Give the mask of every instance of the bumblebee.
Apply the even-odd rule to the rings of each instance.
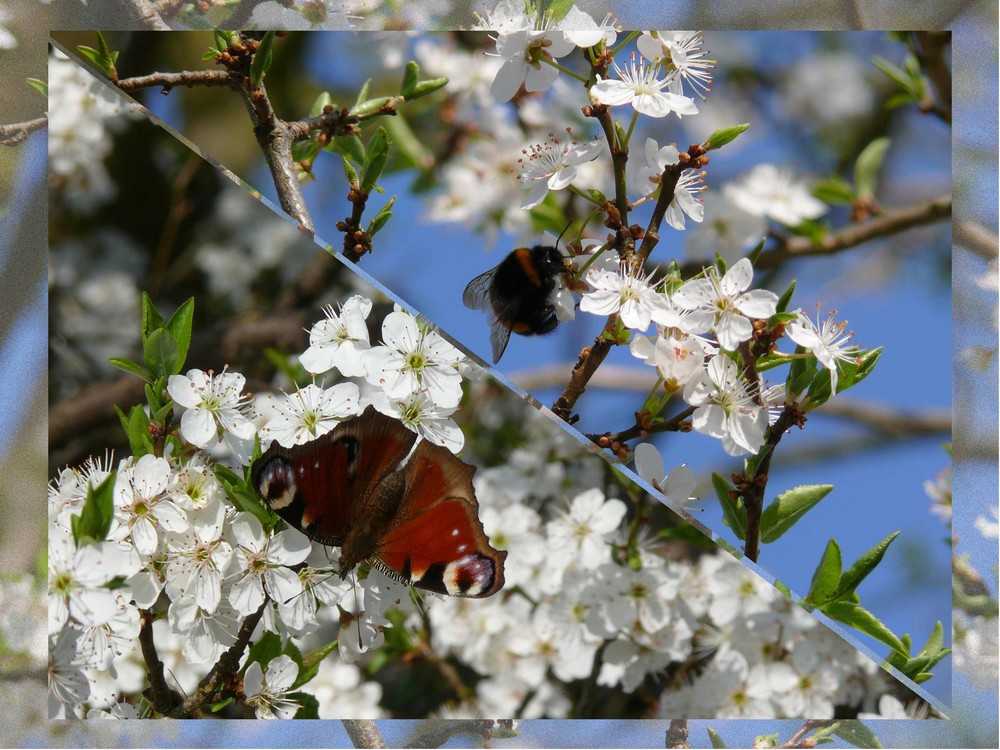
[[[493,364],[497,363],[505,350],[512,332],[522,335],[541,335],[553,331],[558,324],[555,310],[550,300],[552,292],[556,289],[558,277],[568,270],[566,262],[555,246],[536,245],[530,248],[518,248],[511,252],[500,264],[470,281],[463,294],[463,303],[467,308],[483,310],[490,324]]]

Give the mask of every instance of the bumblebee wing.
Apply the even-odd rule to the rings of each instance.
[[[491,334],[490,338],[493,357],[493,364],[497,364],[502,356],[510,339],[511,329],[501,322],[491,308],[487,314],[491,327]]]
[[[498,267],[494,267],[471,280],[465,289],[462,297],[463,303],[467,308],[482,310],[486,316],[491,330],[490,338],[494,365],[499,361],[509,341],[511,330],[498,315],[491,292],[494,276]]]
[[[463,303],[467,308],[489,312],[492,308],[490,294],[490,290],[494,274],[497,270],[496,266],[471,280],[466,287],[462,297]]]

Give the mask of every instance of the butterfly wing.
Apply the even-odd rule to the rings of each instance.
[[[490,544],[478,515],[478,505],[472,484],[475,467],[465,464],[443,447],[422,440],[405,466],[404,495],[390,528],[381,540],[375,556],[384,568],[418,587],[446,595],[481,598],[496,593],[504,584],[503,568],[507,551],[497,551]]]
[[[400,423],[368,407],[362,415],[343,422],[326,435],[302,445],[286,448],[275,443],[255,462],[251,474],[253,486],[269,507],[288,523],[314,540],[326,545],[341,546],[356,524],[360,499],[372,497],[378,484],[398,467],[411,450],[417,436]]]

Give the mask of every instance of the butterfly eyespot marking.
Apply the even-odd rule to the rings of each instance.
[[[272,510],[280,510],[288,506],[294,501],[297,489],[294,477],[296,472],[288,460],[278,455],[266,463],[259,472],[257,483],[257,491]]]
[[[472,555],[467,555],[449,563],[445,567],[441,578],[449,595],[475,597],[492,586],[496,575],[493,560],[477,553]]]

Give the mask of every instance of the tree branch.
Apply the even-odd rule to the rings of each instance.
[[[462,734],[470,734],[482,738],[484,746],[488,747],[491,740],[499,736],[510,736],[514,729],[514,720],[428,720],[423,722],[413,736],[405,742],[404,747],[415,748],[428,748],[441,747],[453,737]]]
[[[912,228],[938,222],[951,216],[952,208],[952,199],[950,195],[940,197],[920,205],[899,209],[887,209],[870,220],[850,225],[827,235],[818,244],[804,237],[793,237],[783,240],[777,248],[762,253],[755,265],[756,269],[774,268],[793,258],[831,254],[855,247],[865,242],[899,233]]]
[[[146,30],[163,31],[170,31],[171,27],[164,22],[155,4],[149,0],[127,0],[139,24],[140,29]]]
[[[202,71],[156,72],[147,75],[130,77],[119,80],[116,84],[118,88],[124,91],[130,91],[156,87],[161,87],[164,93],[168,93],[175,87],[182,86],[190,88],[196,86],[216,87],[221,86],[233,89],[237,88],[237,82],[227,71],[212,70]]]
[[[945,59],[944,48],[951,44],[951,31],[921,31],[916,33],[917,47],[916,52],[921,65],[931,82],[937,97],[921,104],[923,108],[936,114],[946,123],[951,124],[952,120],[952,73]]]
[[[688,741],[688,724],[687,720],[681,719],[675,719],[670,721],[666,734],[665,741],[665,746],[668,750],[675,749],[686,749],[691,747]]]
[[[166,683],[163,662],[159,659],[153,636],[153,623],[155,618],[153,614],[147,610],[140,610],[140,620],[141,624],[139,636],[140,648],[148,671],[153,708],[159,713],[166,715],[175,710],[183,701],[183,697]]]
[[[998,256],[998,234],[980,223],[972,221],[958,221],[953,224],[952,234],[953,244],[963,247],[987,261],[996,260]]]
[[[23,141],[32,133],[45,127],[48,122],[47,115],[24,122],[0,125],[0,145],[7,146],[17,145]]]
[[[240,661],[254,631],[270,601],[265,594],[265,601],[256,612],[248,616],[240,627],[236,641],[219,659],[208,674],[202,679],[194,693],[179,707],[169,714],[173,718],[191,718],[219,691],[225,681],[237,673]]]
[[[348,720],[344,719],[342,722],[355,748],[386,748],[387,746],[384,741],[376,724],[373,720]]]

